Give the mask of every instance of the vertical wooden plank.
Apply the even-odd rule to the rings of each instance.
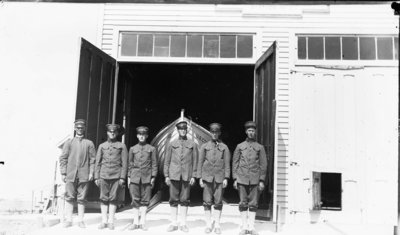
[[[117,95],[118,87],[118,79],[119,67],[117,63],[115,68],[114,83],[114,91],[113,95],[114,95],[113,101],[114,101],[113,105],[112,118],[112,122],[115,123],[116,123],[116,117],[117,103],[118,93]],[[122,123],[121,120],[118,120],[119,123]]]
[[[113,98],[114,103],[113,108],[113,116],[114,122],[119,124],[123,124],[124,116],[127,112],[126,111],[126,105],[127,93],[131,91],[126,90],[126,81],[120,81],[119,79],[118,72],[119,74],[119,69],[118,64],[115,69],[115,74],[116,74],[115,78],[114,87],[114,100]],[[116,110],[122,110],[122,112],[116,112]],[[121,135],[120,140],[122,140],[122,136]],[[116,91],[121,91],[119,92]]]
[[[313,198],[313,210],[320,210],[321,208],[321,173],[319,172],[313,172],[312,192]]]
[[[291,167],[293,174],[291,183],[294,191],[291,198],[293,201],[293,208],[299,216],[302,214],[309,213],[309,210],[313,208],[313,197],[312,193],[313,185],[313,175],[311,171],[311,168],[315,154],[315,145],[314,141],[315,137],[315,106],[314,104],[315,82],[317,78],[315,72],[296,72],[293,77],[291,84],[291,123],[294,127],[291,129],[292,147],[293,151],[291,161]]]
[[[83,101],[87,101],[89,92],[90,76],[91,54],[91,53],[88,49],[84,48],[82,49],[81,49],[79,65],[78,85],[77,98],[76,115],[76,119],[86,119],[87,117],[87,110],[88,106],[87,102],[81,102]]]
[[[108,87],[108,91],[110,95],[110,97],[108,105],[108,122],[112,122],[113,121],[114,97],[115,84],[116,76],[115,78],[116,70],[116,64],[112,63],[112,69],[109,74],[110,80],[110,86]]]
[[[355,220],[356,218],[358,222],[361,222],[361,217],[360,213],[361,205],[360,207],[361,202],[360,198],[361,194],[359,185],[357,181],[353,180],[344,180],[342,199],[342,207],[345,211],[350,213],[353,217]],[[343,177],[347,177],[344,174]]]
[[[133,112],[132,105],[132,93],[133,87],[134,87],[132,74],[129,71],[129,77],[127,78],[126,79],[127,75],[121,77],[125,77],[124,81],[123,81],[125,89],[124,90],[125,103],[124,104],[124,112],[126,116],[121,118],[125,118],[126,124],[126,129],[131,131],[130,132],[126,134],[128,135],[125,135],[125,143],[129,146],[133,146],[136,140],[135,135],[131,132],[136,130],[132,123],[134,122],[133,118],[132,117],[132,110]],[[119,82],[122,84],[122,81]]]
[[[103,65],[103,69],[101,78],[100,99],[99,112],[98,121],[98,125],[99,129],[97,137],[98,138],[100,143],[105,141],[106,139],[105,129],[105,125],[111,122],[111,112],[112,102],[113,96],[111,95],[112,93],[110,89],[112,87],[110,83],[114,80],[109,79],[113,70],[113,64],[106,62]]]
[[[365,69],[358,83],[364,82],[364,88],[360,83],[359,93],[363,96],[358,97],[368,101],[363,103],[359,100],[358,113],[365,115],[362,121],[365,129],[361,130],[366,136],[357,135],[358,139],[360,139],[365,147],[359,151],[359,157],[365,162],[364,171],[366,196],[364,207],[367,213],[367,221],[372,222],[387,223],[388,221],[395,222],[393,219],[397,212],[392,205],[397,201],[395,186],[397,177],[393,174],[396,170],[394,164],[397,160],[397,148],[390,147],[394,140],[399,141],[393,127],[397,120],[394,114],[398,107],[397,100],[389,98],[396,96],[397,80],[395,77],[391,77],[388,72],[384,77],[383,69],[379,71],[372,69]]]
[[[337,168],[345,169],[349,169],[349,173],[346,177],[351,180],[356,180],[356,173],[359,169],[359,165],[357,161],[355,149],[356,149],[356,117],[355,108],[356,108],[354,92],[356,88],[355,85],[355,79],[358,73],[354,71],[347,71],[340,73],[336,72],[335,81],[335,146],[335,160]]]
[[[334,121],[334,109],[335,105],[334,100],[334,89],[332,89],[334,86],[334,76],[331,74],[316,73],[317,76],[315,82],[314,101],[314,105],[315,109],[314,112],[315,120],[314,124],[315,128],[315,137],[314,141],[315,147],[315,155],[313,160],[315,165],[320,167],[329,166],[334,166],[334,134],[335,130]]]
[[[100,57],[96,55],[93,55],[91,63],[90,85],[89,92],[88,106],[87,121],[87,138],[93,141],[96,147],[100,144],[98,138],[97,140],[98,134],[98,122],[99,102],[100,86],[101,80],[100,78],[102,66],[102,61]]]

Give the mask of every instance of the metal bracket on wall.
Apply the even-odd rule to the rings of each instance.
[[[316,65],[313,67],[317,68],[326,69],[345,70],[351,70],[364,69],[364,66],[356,66],[340,65]]]

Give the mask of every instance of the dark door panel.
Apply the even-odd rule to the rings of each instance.
[[[275,104],[276,58],[276,43],[274,42],[264,54],[259,59],[256,63],[254,73],[254,118],[257,124],[257,138],[258,142],[264,145],[267,155],[267,175],[265,184],[266,187],[260,197],[259,205],[259,209],[257,213],[257,217],[263,219],[272,220],[273,200],[273,173],[275,136],[275,110],[276,102]]]
[[[96,147],[106,139],[105,129],[105,125],[112,122],[113,114],[114,85],[115,79],[116,60],[81,37],[81,46],[79,66],[78,83],[76,110],[76,118],[86,119],[87,123],[86,137],[94,142]]]

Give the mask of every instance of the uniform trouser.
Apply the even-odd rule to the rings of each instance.
[[[100,198],[99,198],[102,203],[109,204],[107,203],[113,204],[117,204],[118,200],[118,199],[119,179],[100,179],[99,182],[100,194]]]
[[[151,198],[151,184],[149,183],[144,184],[140,181],[137,185],[137,183],[133,183],[131,182],[129,186],[129,189],[132,200],[132,204],[134,208],[138,208],[142,206],[148,206]]]
[[[170,198],[169,202],[171,207],[176,207],[180,204],[182,206],[189,206],[190,202],[190,186],[189,181],[180,180],[176,181],[171,179],[171,183],[169,188]]]
[[[69,202],[74,202],[75,200],[79,203],[77,204],[85,204],[88,191],[89,182],[79,182],[79,180],[78,179],[73,182],[66,182],[65,189],[65,200]]]
[[[217,210],[222,210],[223,204],[222,205],[222,200],[223,190],[222,183],[217,183],[214,179],[212,183],[203,180],[204,185],[203,194],[203,205],[205,210],[211,210],[211,207],[214,203],[214,209]]]
[[[260,193],[258,187],[258,185],[245,185],[237,183],[240,201],[239,204],[239,210],[240,212],[248,210],[252,212],[256,212],[258,207],[258,202]]]

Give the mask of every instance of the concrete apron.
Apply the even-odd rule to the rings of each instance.
[[[146,224],[148,228],[148,231],[136,230],[132,231],[127,229],[133,221],[133,213],[131,210],[127,210],[117,213],[116,212],[115,230],[104,229],[100,230],[97,228],[101,221],[101,217],[100,213],[86,213],[84,218],[86,226],[86,228],[82,229],[77,226],[77,216],[74,214],[73,221],[73,226],[69,228],[63,228],[61,223],[58,224],[51,227],[46,227],[28,234],[56,234],[60,235],[81,234],[132,234],[133,231],[136,235],[145,234],[167,234],[166,230],[170,223],[170,208],[168,202],[163,202],[150,211],[147,216]],[[239,234],[240,230],[241,220],[237,205],[225,204],[224,205],[221,218],[221,226],[222,234]],[[204,216],[204,210],[202,206],[197,206],[188,208],[187,223],[190,235],[201,234],[205,234],[204,232],[206,224]],[[275,230],[275,226],[272,222],[256,221],[255,227],[259,234],[273,234]],[[185,234],[179,230],[173,233]]]
[[[85,216],[86,229],[82,229],[77,226],[77,216],[74,215],[73,227],[66,229],[62,227],[62,223],[36,230],[28,234],[40,235],[53,234],[63,235],[94,234],[98,235],[115,234],[132,234],[132,232],[138,235],[143,234],[169,234],[165,231],[170,223],[170,210],[168,202],[163,202],[150,211],[147,216],[147,223],[148,231],[137,230],[133,231],[127,229],[132,222],[133,216],[132,210],[127,210],[116,214],[115,226],[115,230],[104,229],[100,230],[97,228],[101,221],[101,217],[100,213],[86,213]],[[374,235],[378,234],[383,235],[393,235],[393,227],[388,226],[359,224],[331,223],[326,221],[315,223],[299,223],[287,224],[280,228],[278,233],[275,232],[276,226],[273,222],[256,221],[255,226],[260,235],[276,234],[285,235],[322,235],[346,235],[369,234]],[[228,234],[230,235],[239,234],[240,230],[241,220],[237,205],[228,204],[224,204],[221,219],[221,226],[222,234]],[[194,235],[203,235],[206,224],[204,216],[204,211],[202,206],[189,207],[187,219],[187,224],[189,228],[189,234]],[[179,230],[170,234],[186,234]]]

